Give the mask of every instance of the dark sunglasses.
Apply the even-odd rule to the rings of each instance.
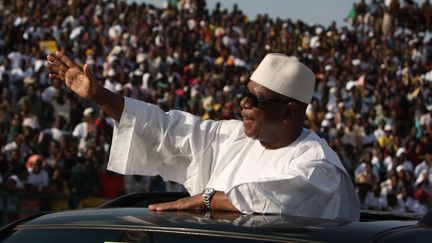
[[[253,107],[260,107],[261,105],[262,104],[268,102],[281,102],[288,103],[294,101],[290,99],[261,99],[259,98],[255,95],[251,93],[250,92],[246,84],[244,84],[242,88],[243,94],[248,100],[248,101],[252,106]]]

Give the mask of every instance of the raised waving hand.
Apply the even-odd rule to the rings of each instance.
[[[50,78],[54,78],[62,80],[66,85],[71,90],[81,97],[92,100],[111,117],[119,123],[120,120],[124,105],[124,101],[123,97],[113,93],[106,89],[101,85],[98,82],[92,73],[88,64],[85,64],[83,68],[80,67],[67,56],[57,50],[53,55],[48,55],[47,58],[48,62],[47,66],[51,71],[49,75]]]
[[[82,69],[68,57],[57,50],[54,55],[48,55],[47,60],[49,61],[47,67],[52,71],[49,75],[50,78],[56,78],[62,80],[66,85],[70,89],[74,92],[78,94],[80,97],[90,99],[95,95],[99,85],[96,79],[90,70],[88,64],[84,65],[83,69]]]

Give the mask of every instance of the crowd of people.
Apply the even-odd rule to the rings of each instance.
[[[161,9],[145,3],[130,3],[118,0],[69,1],[63,0],[20,1],[0,0],[0,147],[0,183],[3,190],[43,192],[81,197],[96,196],[110,198],[136,191],[184,191],[181,186],[158,177],[124,176],[106,171],[114,122],[92,103],[81,99],[69,91],[58,80],[49,79],[45,61],[47,54],[59,50],[68,54],[80,65],[89,64],[97,79],[113,92],[159,105],[163,110],[178,109],[198,115],[203,119],[241,119],[239,102],[243,96],[241,89],[260,60],[269,52],[277,52],[296,57],[314,71],[317,79],[313,100],[307,111],[307,126],[324,138],[338,154],[356,186],[362,209],[370,209],[425,213],[431,200],[432,170],[432,47],[430,23],[432,16],[432,7],[428,0],[419,3],[407,0],[357,1],[347,16],[345,26],[308,24],[300,20],[272,18],[265,14],[249,19],[235,4],[231,10],[221,8],[219,4],[212,10],[208,9],[204,0],[186,0],[168,1]]]

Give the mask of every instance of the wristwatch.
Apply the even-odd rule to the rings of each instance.
[[[211,211],[212,210],[211,205],[211,200],[216,191],[214,188],[207,188],[202,192],[203,202],[204,206],[207,211]]]

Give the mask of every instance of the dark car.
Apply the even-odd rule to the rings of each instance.
[[[147,209],[148,204],[156,202],[170,201],[188,195],[183,193],[137,193],[124,196],[104,204],[97,208],[49,213],[34,216],[11,223],[0,230],[0,240],[7,243],[18,242],[78,242],[82,243],[89,242],[210,242],[226,243],[231,242],[381,242],[432,242],[432,211],[423,216],[412,214],[400,214],[366,211],[362,212],[360,222],[349,222],[342,220],[329,220],[288,216],[255,214],[247,215],[237,213],[217,212],[208,213],[197,211],[184,211],[154,212]]]

